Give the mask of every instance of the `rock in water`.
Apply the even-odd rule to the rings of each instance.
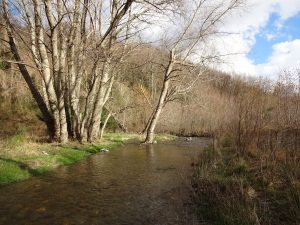
[[[104,148],[99,150],[101,151],[99,152],[109,152],[109,150]]]
[[[192,141],[192,137],[188,137],[184,140],[188,141]]]

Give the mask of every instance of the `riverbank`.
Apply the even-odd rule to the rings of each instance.
[[[283,224],[288,225],[300,224],[300,169],[299,152],[294,150],[273,152],[263,151],[250,151],[245,154],[238,154],[233,148],[219,148],[221,149],[206,148],[200,157],[199,162],[195,163],[195,171],[192,184],[194,192],[194,198],[199,219],[205,224],[220,225],[257,225],[261,224],[268,225],[279,225]]]
[[[71,164],[82,160],[91,155],[100,152],[103,148],[111,150],[112,149],[127,142],[139,141],[142,137],[137,134],[109,133],[104,135],[103,139],[100,143],[88,144],[80,144],[77,142],[72,142],[67,144],[51,143],[38,143],[27,140],[27,138],[20,134],[9,138],[0,142],[0,185],[3,185],[24,180],[34,176],[40,175],[60,166]],[[174,136],[168,135],[156,135],[156,141],[159,142],[174,139]]]

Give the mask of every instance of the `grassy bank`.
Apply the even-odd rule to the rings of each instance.
[[[30,178],[28,177],[39,175],[51,170],[59,166],[71,164],[81,160],[92,154],[98,153],[102,148],[111,149],[128,141],[141,140],[141,136],[137,134],[111,133],[105,134],[102,143],[88,144],[70,143],[66,144],[50,143],[39,143],[28,141],[28,138],[21,131],[20,133],[0,142],[0,185],[4,185],[10,183],[24,180]],[[155,140],[159,141],[168,140],[173,138],[173,136],[165,135],[158,135]]]
[[[193,182],[194,195],[197,208],[197,213],[200,219],[204,224],[221,225],[288,225],[292,225],[300,224],[300,168],[299,156],[293,152],[280,152],[275,153],[267,152],[254,152],[241,156],[231,149],[224,148],[217,150],[208,147],[203,153],[195,171]]]

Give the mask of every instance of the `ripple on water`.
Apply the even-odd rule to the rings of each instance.
[[[192,143],[158,144],[151,146],[127,145],[108,153],[93,155],[86,160],[72,165],[60,168],[41,177],[35,177],[24,182],[10,185],[0,189],[0,224],[35,224],[39,225],[72,224],[128,224],[133,225],[150,224],[197,224],[196,219],[189,213],[189,183],[188,176],[191,172],[191,163],[197,156],[202,147],[208,143],[208,139],[201,139],[197,142],[194,138]]]

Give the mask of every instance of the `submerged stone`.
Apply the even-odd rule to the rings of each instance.
[[[109,150],[104,148],[99,150],[101,151],[99,152],[109,152]]]

